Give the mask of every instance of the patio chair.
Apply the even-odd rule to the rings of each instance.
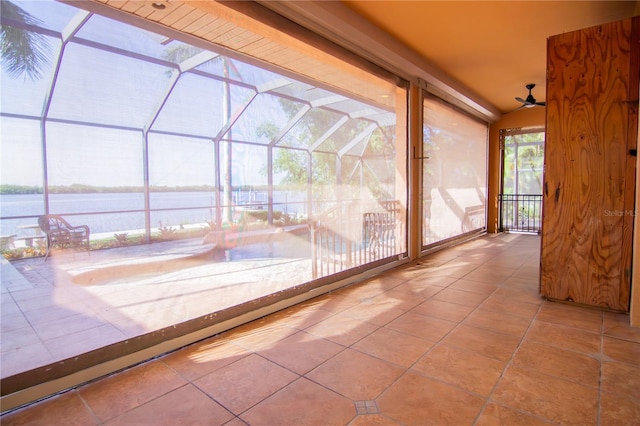
[[[38,223],[47,238],[45,259],[45,262],[53,247],[66,248],[83,248],[90,249],[90,228],[86,225],[72,226],[64,219],[59,215],[49,214],[38,217]]]

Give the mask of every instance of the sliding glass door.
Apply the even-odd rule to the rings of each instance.
[[[478,120],[449,104],[435,97],[425,95],[423,103],[423,148],[422,185],[422,248],[428,248],[470,232],[486,229],[487,159],[487,124]]]

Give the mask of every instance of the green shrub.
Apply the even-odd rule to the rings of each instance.
[[[259,222],[257,221],[268,222],[268,210],[257,209],[255,210],[246,210],[243,214],[243,221],[248,223],[253,222]],[[273,222],[280,221],[283,217],[282,211],[273,211]]]

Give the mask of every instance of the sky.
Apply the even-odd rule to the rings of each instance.
[[[236,84],[226,85],[221,81],[194,73],[183,73],[178,79],[175,69],[166,65],[166,61],[181,61],[200,52],[182,43],[135,27],[94,15],[77,31],[78,40],[66,44],[57,73],[55,67],[63,47],[60,39],[47,35],[43,48],[49,59],[41,78],[10,77],[3,68],[0,77],[0,184],[39,186],[43,184],[43,143],[47,153],[48,185],[141,186],[144,181],[144,129],[149,130],[149,176],[151,185],[183,186],[216,184],[213,141],[229,118],[242,111],[240,117],[231,129],[233,139],[267,145],[271,141],[261,130],[264,126],[282,130],[290,119],[278,97]],[[333,93],[236,60],[210,55],[207,61],[196,67],[198,71],[219,76],[224,74],[224,64],[228,65],[230,79],[256,87],[268,85],[299,99],[336,97]],[[235,144],[232,161],[232,181],[234,185],[266,185],[265,168],[267,150],[259,146]],[[45,0],[15,2],[41,21],[41,26],[56,32],[67,31],[71,22],[82,22],[87,12],[62,3]],[[346,99],[352,109],[376,112],[374,107]],[[47,119],[44,133],[39,119],[45,112]],[[226,90],[229,94],[230,114],[226,112]],[[221,164],[225,162],[225,150],[221,149]],[[146,61],[136,59],[137,54],[151,59]],[[119,50],[133,53],[129,55],[116,54]],[[289,135],[299,136],[294,126]],[[184,136],[168,136],[167,132]],[[92,48],[100,44],[104,49]]]

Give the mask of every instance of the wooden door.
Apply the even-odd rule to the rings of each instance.
[[[622,311],[629,310],[630,277],[635,184],[635,156],[637,134],[639,63],[638,17],[552,37],[548,41],[545,173],[543,192],[543,216],[540,293],[548,298]]]

